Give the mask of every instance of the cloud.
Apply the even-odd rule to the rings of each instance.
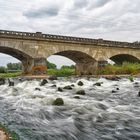
[[[87,0],[78,0],[74,1],[74,9],[77,8],[75,9],[79,8],[77,9],[84,8],[89,4],[89,1]]]
[[[140,10],[139,6],[140,4],[140,0],[81,0],[55,0],[55,2],[51,0],[21,0],[23,1],[15,0],[8,1],[0,0],[0,26],[2,30],[15,30],[20,31],[35,32],[39,31],[44,33],[65,35],[78,36],[82,37],[99,38],[110,40],[128,41],[132,42],[138,40],[140,40],[139,35],[140,37]]]
[[[130,0],[55,0],[55,2],[51,0],[23,0],[19,2],[18,0],[12,1],[0,1],[0,18],[1,16],[0,25],[1,29],[14,30],[29,31],[33,32],[40,31],[44,33],[58,34],[67,35],[87,37],[97,38],[101,38],[113,40],[117,40],[132,41],[139,40],[140,33],[138,32],[140,28],[139,21],[140,23],[140,7],[139,9],[140,1],[138,0],[133,0],[133,2]]]
[[[48,16],[49,17],[57,16],[59,12],[59,8],[57,7],[50,7],[48,8],[44,7],[36,10],[33,10],[35,9],[31,10],[31,12],[28,11],[25,13],[23,15],[29,18],[40,18]]]

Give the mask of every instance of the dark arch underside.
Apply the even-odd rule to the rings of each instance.
[[[131,55],[127,54],[118,54],[120,55],[111,56],[113,57],[109,58],[117,64],[123,64],[123,62],[136,63],[140,63],[140,60],[137,58]]]
[[[66,57],[72,60],[76,63],[86,63],[95,62],[96,60],[92,58],[92,57],[85,53],[79,51],[75,51],[70,50],[66,51],[59,52],[53,55],[58,55]]]
[[[18,59],[18,60],[23,61],[29,59],[27,58],[32,58],[30,56],[16,49],[7,47],[0,46],[0,53],[3,53],[11,56]]]

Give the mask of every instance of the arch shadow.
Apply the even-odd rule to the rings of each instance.
[[[140,60],[136,57],[132,55],[126,54],[117,54],[119,55],[115,55],[109,58],[111,59],[111,60],[115,62],[115,64],[123,65],[122,64],[124,63],[122,62],[136,63],[140,63]]]
[[[30,56],[25,53],[18,50],[14,48],[6,47],[0,46],[0,53],[3,53],[11,56],[21,61],[21,62],[26,61],[26,60],[31,58],[31,56]]]
[[[66,51],[64,51],[58,52],[52,55],[58,55],[66,57],[70,59],[76,63],[76,64],[79,63],[85,63],[96,62],[96,60],[89,55],[80,51],[68,50]]]

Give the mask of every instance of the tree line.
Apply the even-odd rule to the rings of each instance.
[[[22,69],[22,65],[19,61],[19,63],[9,63],[5,66],[0,66],[0,73],[15,72],[23,70]],[[54,64],[48,61],[46,61],[47,68],[50,69],[57,69],[57,66]],[[62,69],[73,69],[76,67],[73,65],[69,66],[65,66],[65,65],[60,68]]]

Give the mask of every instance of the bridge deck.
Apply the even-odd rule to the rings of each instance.
[[[27,32],[12,31],[4,30],[0,30],[0,38],[12,38],[17,39],[34,40],[49,41],[47,40],[52,41],[59,41],[64,42],[79,43],[90,44],[94,44],[99,45],[106,46],[110,47],[108,46],[123,47],[136,48],[140,48],[140,43],[138,42],[132,43],[128,42],[112,41],[100,39],[85,38],[77,37],[68,36],[56,35],[47,34],[43,34],[40,32],[33,33]]]

